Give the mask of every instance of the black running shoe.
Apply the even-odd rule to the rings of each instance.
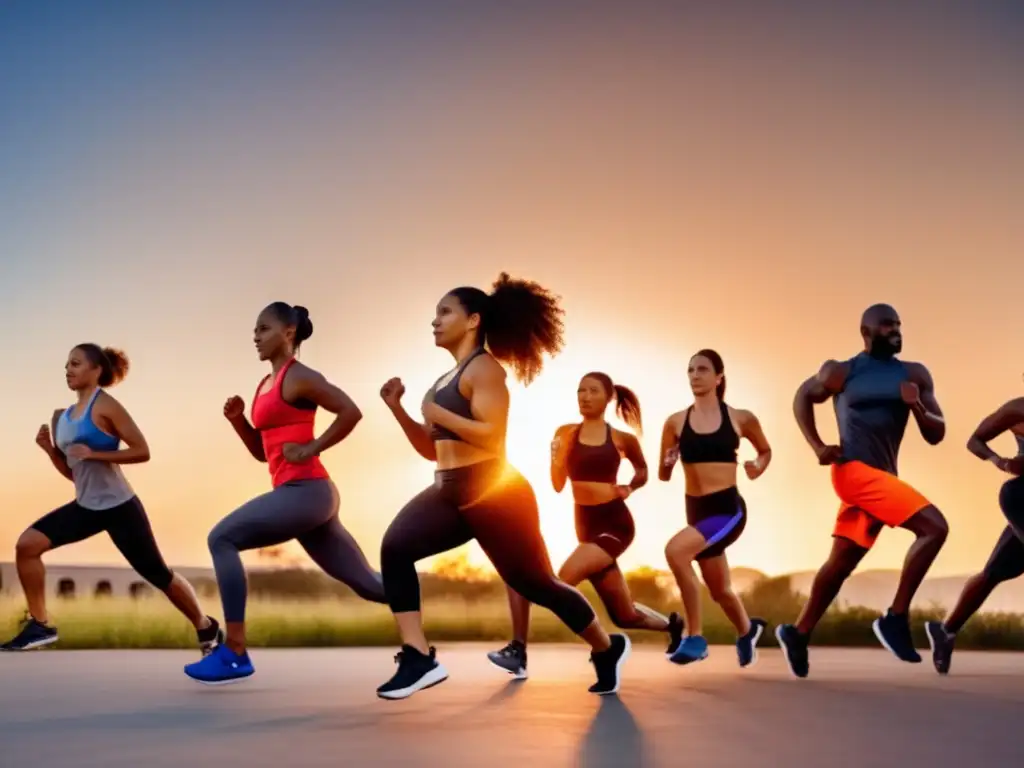
[[[222,644],[225,639],[225,635],[218,622],[212,617],[206,616],[211,623],[209,627],[201,630],[197,630],[197,638],[203,658],[210,654],[216,646]]]
[[[527,654],[525,646],[520,641],[513,641],[498,651],[492,651],[487,654],[489,661],[497,667],[511,674],[515,679],[522,680],[528,678],[527,665]]]
[[[931,648],[934,667],[939,674],[946,675],[949,671],[956,638],[955,633],[951,633],[946,630],[942,622],[934,621],[928,621],[925,628]]]
[[[894,614],[890,608],[885,615],[875,620],[872,625],[873,630],[880,643],[900,660],[910,663],[919,663],[923,660],[914,647],[908,618],[907,614]]]
[[[58,641],[58,633],[56,628],[38,621],[27,613],[21,624],[21,628],[17,636],[0,647],[1,651],[27,651],[53,644]]]
[[[395,657],[399,669],[392,678],[377,689],[377,696],[386,699],[402,699],[410,696],[420,690],[434,686],[447,679],[449,673],[435,659],[436,653],[435,648],[431,647],[427,656],[409,645],[403,645],[401,650]]]
[[[669,625],[668,630],[670,638],[665,656],[670,659],[679,646],[682,641],[685,628],[685,622],[678,613],[674,612],[669,615]]]
[[[809,637],[800,633],[793,624],[785,624],[777,626],[775,634],[793,675],[799,678],[805,678],[809,672],[809,664],[808,653]]]
[[[610,634],[611,647],[601,652],[592,652],[590,657],[597,674],[597,682],[588,689],[590,692],[602,695],[614,694],[618,692],[621,681],[621,668],[631,652],[631,640],[624,634]]]
[[[741,668],[746,667],[757,661],[757,643],[763,632],[766,626],[766,622],[762,619],[758,618],[751,618],[751,627],[747,634],[739,638],[736,643],[739,664]]]

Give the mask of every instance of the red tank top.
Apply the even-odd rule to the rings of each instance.
[[[260,433],[272,480],[273,488],[290,481],[329,478],[328,473],[317,456],[305,462],[297,464],[289,462],[284,458],[282,450],[284,444],[289,442],[304,444],[314,439],[314,424],[316,407],[300,408],[285,401],[282,394],[282,386],[285,374],[296,360],[292,358],[280,370],[270,387],[263,394],[259,394],[269,376],[265,377],[257,388],[251,409],[252,424]]]

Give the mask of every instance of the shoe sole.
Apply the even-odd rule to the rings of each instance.
[[[752,653],[751,660],[746,664],[740,664],[740,668],[747,668],[752,666],[757,662],[758,658],[757,644],[765,628],[765,624],[755,624],[756,631],[751,641],[752,649]]]
[[[880,628],[880,623],[881,619],[875,619],[872,623],[872,629],[877,639],[883,647],[899,660],[908,663],[921,663],[920,655],[917,659],[905,659],[899,656],[886,640]]]
[[[204,680],[193,677],[187,673],[185,674],[190,679],[205,686],[223,686],[241,682],[253,676],[254,670],[247,674],[222,680]]]
[[[613,688],[607,691],[594,691],[598,695],[612,695],[617,694],[621,686],[621,670],[624,663],[631,654],[631,641],[629,637],[624,634],[620,636],[623,637],[625,644],[624,649],[619,659],[617,660],[615,668],[615,684]]]
[[[944,671],[940,669],[935,659],[936,647],[930,624],[926,625],[926,634],[932,654],[933,665],[935,668],[937,673],[941,675],[948,675],[949,670]]]
[[[788,646],[782,636],[783,628],[780,624],[776,629],[774,633],[785,658],[792,676],[797,679],[802,679],[806,677],[806,675],[802,676],[796,673],[791,660]]]
[[[435,686],[443,682],[449,677],[446,669],[439,664],[423,676],[414,684],[405,688],[392,691],[383,692],[377,691],[377,697],[388,700],[397,700],[406,698],[421,690],[424,690]]]
[[[56,643],[59,638],[55,635],[54,637],[46,638],[28,643],[19,648],[13,647],[3,648],[4,652],[23,652],[38,649]]]
[[[488,661],[496,668],[512,676],[517,680],[524,680],[528,679],[528,673],[525,667],[521,667],[515,671],[508,669],[492,659],[488,655]]]
[[[706,650],[698,657],[677,656],[673,654],[668,657],[671,662],[677,665],[683,666],[698,662],[707,659],[710,651]]]

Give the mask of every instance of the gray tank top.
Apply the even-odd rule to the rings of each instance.
[[[65,457],[72,473],[77,503],[84,508],[94,510],[106,510],[120,505],[135,497],[135,492],[125,477],[119,465],[90,459],[82,460]],[[99,429],[92,418],[93,405],[102,390],[98,388],[89,400],[81,417],[77,419],[73,418],[74,404],[67,409],[58,420],[54,444],[66,456],[68,448],[73,444],[83,444],[95,451],[115,451],[120,445],[120,439]]]
[[[843,462],[859,461],[871,467],[897,475],[899,451],[909,419],[910,409],[902,400],[901,383],[910,379],[908,369],[902,361],[894,358],[879,360],[865,353],[860,353],[848,361],[849,370],[843,391],[833,399],[838,423]]]

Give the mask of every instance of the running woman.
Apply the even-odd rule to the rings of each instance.
[[[239,552],[280,544],[295,539],[324,572],[353,589],[363,600],[386,603],[381,577],[370,566],[358,544],[339,521],[339,493],[318,456],[347,437],[361,419],[361,411],[345,393],[319,373],[295,360],[301,344],[312,336],[313,326],[306,308],[275,301],[260,313],[253,333],[258,359],[271,362],[271,372],[258,385],[251,408],[252,425],[245,417],[243,400],[236,395],[227,400],[222,411],[254,459],[268,464],[273,489],[238,508],[214,526],[207,539],[222,600],[227,640],[200,662],[185,666],[186,675],[204,684],[225,684],[251,676],[255,670],[246,649],[245,616],[248,583]],[[314,439],[314,422],[318,406],[337,416],[321,436]]]
[[[923,437],[929,445],[937,445],[945,437],[945,424],[929,370],[921,363],[900,361],[896,357],[902,350],[901,318],[893,307],[879,303],[867,309],[860,320],[864,351],[845,361],[829,360],[798,388],[794,401],[794,412],[798,425],[822,466],[831,466],[832,485],[841,502],[834,531],[832,552],[814,579],[810,595],[795,625],[779,625],[775,633],[794,675],[803,678],[809,673],[808,647],[811,633],[850,575],[875,542],[883,526],[905,528],[917,537],[909,549],[893,603],[885,615],[873,621],[873,630],[880,643],[902,661],[920,664],[921,657],[913,646],[908,617],[911,601],[947,538],[949,528],[943,515],[928,499],[898,477],[898,454],[911,412]],[[834,405],[841,445],[828,445],[820,438],[815,423],[814,406],[832,398]]]
[[[455,288],[439,301],[433,323],[435,344],[451,353],[457,363],[454,369],[437,380],[422,402],[423,424],[413,419],[400,404],[405,388],[398,377],[387,381],[380,392],[415,451],[436,465],[435,482],[416,496],[399,512],[384,536],[381,552],[382,571],[388,599],[403,641],[395,675],[377,689],[378,696],[389,699],[404,698],[447,679],[448,674],[428,645],[423,630],[416,562],[477,540],[506,584],[529,601],[550,609],[573,631],[591,645],[597,681],[589,690],[602,695],[618,692],[621,667],[631,650],[628,636],[605,633],[584,595],[555,577],[541,532],[536,498],[528,481],[505,461],[505,445],[509,400],[504,364],[510,366],[518,379],[528,385],[542,369],[544,352],[554,355],[562,348],[562,310],[556,297],[534,282],[513,279],[502,272],[490,294],[473,287]]]
[[[604,372],[591,372],[581,378],[577,393],[581,423],[559,426],[552,441],[550,476],[555,491],[560,493],[569,479],[575,503],[575,526],[579,545],[562,566],[558,578],[572,587],[589,579],[616,626],[625,629],[646,629],[670,633],[669,652],[673,652],[681,639],[683,627],[678,613],[666,618],[646,606],[634,603],[617,560],[632,542],[635,533],[634,522],[625,501],[635,491],[648,483],[648,467],[636,435],[612,428],[605,419],[606,408],[614,398],[618,416],[639,434],[642,428],[640,404],[635,393],[628,388],[617,384]],[[528,637],[530,604],[509,586],[508,593],[513,626],[513,640],[506,647],[488,654],[489,661],[519,679],[528,677],[526,643]],[[617,484],[622,456],[631,463],[635,474],[628,485]]]
[[[20,535],[16,545],[16,563],[28,610],[19,635],[0,647],[4,651],[25,651],[57,643],[58,628],[50,624],[45,598],[45,570],[41,555],[49,551],[84,540],[105,532],[134,570],[151,585],[163,593],[194,626],[202,653],[206,656],[223,637],[217,622],[203,612],[191,584],[167,566],[157,545],[145,508],[123,473],[120,465],[149,462],[150,453],[147,441],[125,407],[105,390],[126,378],[130,363],[122,351],[86,342],[71,349],[65,366],[67,387],[77,395],[77,402],[64,410],[55,410],[50,425],[43,424],[35,438],[57,471],[74,484],[76,499],[42,517]]]
[[[982,571],[968,580],[956,605],[944,622],[933,621],[927,622],[926,629],[933,656],[934,667],[941,674],[948,674],[957,634],[971,616],[977,612],[998,584],[1024,576],[1024,480],[1021,476],[1024,472],[1024,398],[1017,398],[1006,403],[982,421],[968,442],[967,448],[981,459],[992,462],[998,469],[1014,476],[1002,486],[999,496],[999,504],[1008,523]],[[988,443],[1007,431],[1011,431],[1017,440],[1017,455],[1013,458],[1003,458],[989,447]]]
[[[757,661],[756,646],[766,625],[763,619],[749,617],[741,599],[732,589],[730,571],[725,550],[739,538],[745,528],[747,516],[746,504],[737,487],[738,451],[741,438],[746,438],[757,451],[757,458],[744,463],[745,473],[751,481],[761,476],[770,464],[771,450],[758,420],[751,411],[732,408],[724,402],[726,383],[723,359],[715,350],[703,349],[690,358],[688,373],[694,404],[668,417],[663,427],[659,479],[668,483],[677,460],[683,465],[686,484],[686,509],[687,527],[670,539],[665,550],[667,560],[678,584],[686,618],[687,635],[667,656],[673,663],[686,664],[702,660],[708,656],[708,644],[702,633],[700,586],[691,564],[696,560],[711,596],[721,607],[736,629],[738,636],[736,647],[740,666],[745,667]]]

